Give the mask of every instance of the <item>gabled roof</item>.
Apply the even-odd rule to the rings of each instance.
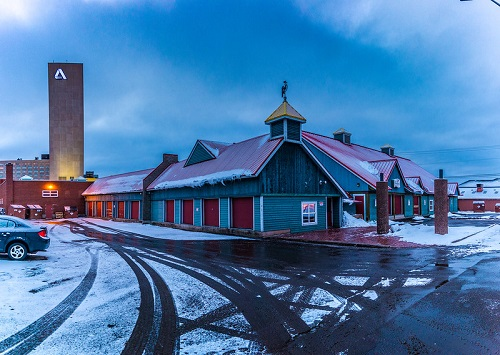
[[[454,196],[458,195],[458,183],[454,182],[452,183],[448,183],[448,195],[450,195]]]
[[[383,172],[383,175],[384,181],[388,181],[388,180],[398,162],[394,159],[389,159],[387,160],[375,161],[371,161],[370,164],[376,168],[379,174]]]
[[[395,157],[398,161],[400,167],[405,178],[414,177],[418,177],[420,180],[420,185],[426,193],[433,194],[434,192],[434,181],[436,178],[434,175],[428,172],[417,164],[412,161],[408,159],[396,156]]]
[[[208,160],[215,159],[219,155],[219,151],[228,146],[232,143],[226,143],[218,142],[203,140],[197,140],[193,148],[190,153],[189,157],[186,160],[185,164],[186,166],[194,164]]]
[[[213,159],[190,165],[185,164],[186,161],[181,161],[168,167],[155,181],[148,186],[148,190],[182,187],[198,187],[207,183],[212,184],[236,179],[256,177],[264,166],[267,161],[271,158],[283,141],[283,139],[268,140],[270,135],[266,134],[237,143],[226,145],[223,143],[217,147],[218,151],[218,156]],[[215,148],[215,144],[210,147]]]
[[[91,184],[81,195],[98,195],[118,193],[139,192],[143,190],[143,180],[155,169],[148,169],[144,170],[132,172],[100,178]]]
[[[428,193],[433,193],[434,189],[434,181],[435,177],[413,162],[407,159],[396,156],[390,156],[378,150],[354,144],[345,144],[333,138],[320,135],[308,132],[303,132],[303,139],[322,151],[333,159],[338,163],[367,183],[371,187],[376,188],[376,182],[379,181],[379,174],[384,172],[384,179],[386,182],[394,168],[398,167],[403,177],[403,182],[407,188],[417,193],[423,190]],[[410,177],[415,177],[419,179],[417,184],[406,181]]]
[[[299,113],[286,101],[284,101],[265,121],[266,124],[278,119],[283,118],[290,118],[295,119],[302,122],[306,122],[306,119]]]

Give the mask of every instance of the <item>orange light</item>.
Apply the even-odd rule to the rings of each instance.
[[[51,190],[55,188],[54,187],[52,184],[49,184],[47,187],[47,189]]]

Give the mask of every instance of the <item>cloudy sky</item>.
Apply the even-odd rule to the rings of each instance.
[[[281,104],[281,86],[284,79],[289,83],[288,100],[307,120],[304,130],[327,135],[342,127],[352,132],[352,142],[377,149],[387,143],[394,146],[397,154],[411,158],[435,175],[441,167],[449,179],[460,182],[474,177],[491,178],[500,177],[500,7],[491,1],[427,0],[410,1],[392,0],[200,1],[160,0],[144,1],[122,0],[18,0],[0,2],[0,118],[2,134],[0,141],[0,160],[21,158],[30,159],[48,152],[48,103],[47,62],[76,62],[84,64],[85,112],[85,168],[103,176],[154,167],[160,162],[162,153],[177,153],[181,159],[186,158],[197,139],[236,142],[269,132],[263,121]]]

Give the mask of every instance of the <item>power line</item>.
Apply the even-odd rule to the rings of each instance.
[[[414,151],[402,151],[397,153],[400,154],[405,154],[409,155],[416,154],[431,154],[447,152],[457,152],[474,151],[489,150],[493,150],[500,149],[500,145],[492,145],[490,146],[480,146],[464,148],[456,148],[436,149],[432,150]]]

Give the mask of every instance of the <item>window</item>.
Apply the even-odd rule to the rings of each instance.
[[[58,197],[58,190],[42,190],[42,197]]]
[[[434,200],[429,200],[429,211],[432,212],[434,211]]]
[[[312,225],[317,224],[317,202],[302,202],[302,225]]]

